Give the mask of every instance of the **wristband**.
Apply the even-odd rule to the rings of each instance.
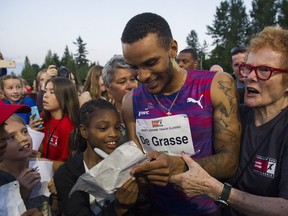
[[[230,184],[226,183],[224,183],[224,186],[222,191],[219,197],[215,202],[219,204],[221,207],[225,207],[229,206],[227,200],[228,202],[228,198],[229,198],[232,187]]]

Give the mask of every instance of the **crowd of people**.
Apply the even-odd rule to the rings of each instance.
[[[127,23],[121,35],[122,55],[115,55],[103,66],[97,65],[90,68],[83,86],[78,83],[76,74],[65,68],[57,68],[54,64],[38,73],[31,91],[26,88],[23,79],[14,75],[5,74],[0,79],[1,100],[0,105],[0,191],[9,195],[0,201],[0,215],[50,215],[168,215],[206,216],[234,215],[288,215],[288,209],[288,160],[288,109],[288,30],[273,26],[267,27],[253,37],[248,45],[237,45],[231,51],[231,66],[233,76],[223,71],[220,65],[213,65],[210,69],[204,70],[199,69],[197,52],[190,48],[179,51],[177,43],[166,20],[155,13],[141,13],[131,18]],[[70,196],[71,190],[81,175],[106,160],[95,148],[109,155],[120,145],[128,141],[133,141],[147,157],[147,161],[131,168],[131,178],[121,186],[104,202],[98,202],[89,192],[77,191]],[[36,201],[33,190],[41,184],[42,175],[37,169],[30,166],[32,160],[52,163],[52,176],[46,186],[50,193],[38,196]],[[38,150],[34,149],[29,130],[43,133],[43,140]],[[34,112],[35,107],[40,112],[39,116]]]

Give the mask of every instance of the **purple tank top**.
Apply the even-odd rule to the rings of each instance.
[[[172,115],[180,114],[184,114],[188,115],[195,152],[194,158],[199,158],[209,156],[214,154],[213,147],[213,109],[210,94],[211,83],[215,74],[214,72],[206,71],[188,71],[186,80],[174,105],[171,110]],[[214,200],[207,196],[188,197],[180,191],[175,190],[171,184],[169,184],[165,187],[154,187],[154,200],[156,205],[162,209],[172,214],[187,215],[200,215],[212,213],[218,210],[218,206],[215,204]],[[150,94],[144,86],[139,86],[138,88],[133,90],[133,103],[134,119],[152,119],[167,116],[167,110],[163,109],[156,100],[154,95]],[[169,108],[177,94],[177,92],[170,95],[156,95],[161,104],[167,108]]]

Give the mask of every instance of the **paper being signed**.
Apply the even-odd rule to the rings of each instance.
[[[145,155],[137,146],[132,140],[123,144],[116,149],[102,161],[92,168],[87,172],[81,175],[72,189],[69,196],[74,192],[78,190],[84,191],[94,196],[97,202],[101,202],[106,197],[114,193],[116,189],[120,187],[130,178],[131,178],[130,171],[133,167],[147,160]]]

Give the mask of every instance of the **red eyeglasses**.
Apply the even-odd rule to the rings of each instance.
[[[266,81],[266,80],[270,79],[271,76],[273,72],[288,73],[288,69],[283,69],[275,68],[267,66],[261,66],[263,65],[258,66],[254,66],[247,64],[240,64],[239,67],[239,73],[242,77],[246,78],[254,69],[257,78],[260,80]]]

